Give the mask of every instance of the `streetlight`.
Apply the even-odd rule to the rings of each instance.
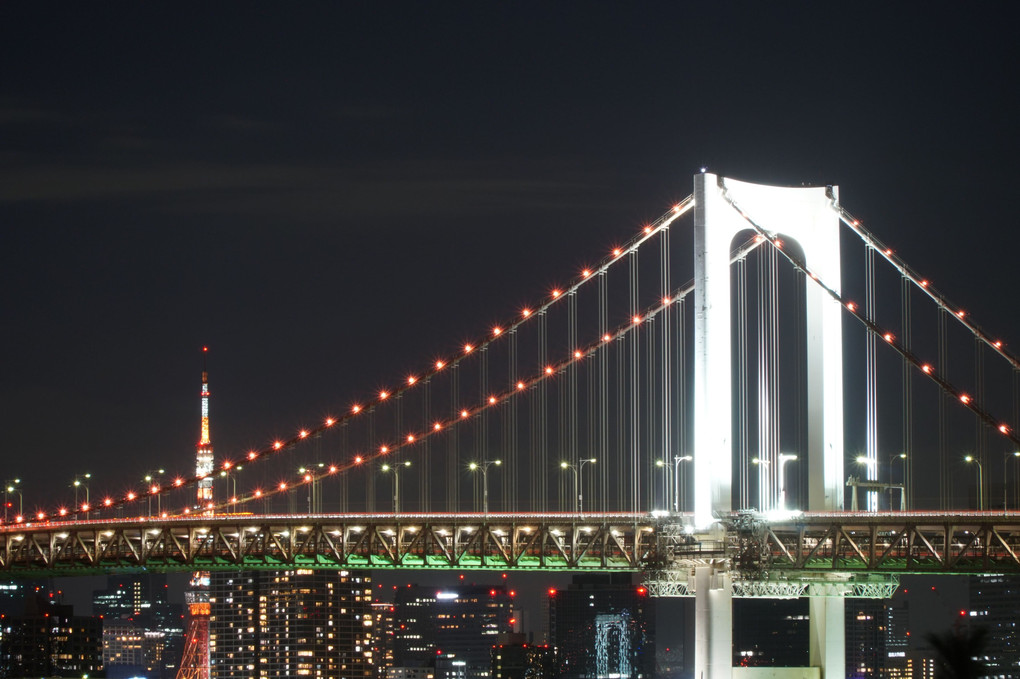
[[[399,471],[401,467],[406,468],[411,466],[411,462],[409,460],[402,463],[397,463],[392,466],[388,464],[383,464],[380,469],[384,472],[393,471],[394,485],[393,506],[394,504],[394,515],[399,515]]]
[[[1020,451],[1016,451],[1010,455],[1008,454],[1004,456],[1003,492],[1003,512],[1007,511],[1007,493],[1008,485],[1007,481],[1008,477],[1007,470],[1007,466],[1008,460],[1012,457],[1015,459],[1020,458]]]
[[[906,462],[908,455],[904,452],[891,457],[889,463],[889,483],[893,484],[893,465],[897,459],[903,461],[903,470],[902,479],[903,479],[901,491],[902,497],[902,506],[906,508],[907,479],[906,470]],[[893,511],[892,492],[893,488],[889,488],[889,509]]]
[[[79,497],[78,492],[79,487],[84,487],[86,498],[85,503],[90,504],[89,491],[89,480],[91,477],[91,473],[86,473],[79,477],[75,478],[72,483],[75,493],[75,507],[78,508]]]
[[[298,470],[304,481],[309,484],[309,493],[307,499],[309,515],[313,513],[313,507],[315,512],[321,512],[321,499],[318,492],[322,474],[320,470],[317,474],[313,468],[301,466]],[[316,465],[321,471],[324,467],[325,463],[320,462]]]
[[[787,463],[798,459],[797,454],[780,453],[778,458],[779,462],[778,471],[780,486],[780,498],[779,509],[784,512],[786,508],[786,484],[784,472],[784,468]]]
[[[157,499],[157,514],[161,513],[161,489],[158,477],[165,473],[165,469],[161,469],[147,473],[143,480],[145,481],[148,487],[147,499],[148,505],[147,511],[151,516],[151,503],[152,495],[155,494]]]
[[[595,458],[586,458],[579,460],[577,464],[571,464],[564,461],[559,464],[561,468],[570,470],[574,473],[575,509],[579,516],[583,516],[583,498],[582,494],[583,488],[583,468],[585,464],[593,463],[597,462]]]
[[[236,489],[236,477],[235,473],[243,469],[243,465],[239,465],[230,467],[230,470],[225,469],[220,471],[220,477],[225,479],[230,482],[232,491],[231,496],[227,498],[227,502],[230,503],[236,502],[236,498],[237,494]]]
[[[672,467],[674,474],[673,505],[674,509],[674,513],[679,513],[681,504],[681,496],[683,488],[680,477],[681,462],[690,462],[693,458],[692,454],[682,456],[674,456],[672,464],[665,460],[656,460],[656,466],[663,468]]]
[[[502,461],[498,459],[496,460],[485,460],[480,463],[472,462],[469,465],[469,469],[473,471],[481,468],[483,480],[483,513],[486,518],[488,515],[488,501],[487,478],[487,471],[488,467],[493,465],[497,466],[501,465]]]
[[[19,498],[19,505],[18,516],[23,516],[23,498],[21,490],[17,487],[20,483],[20,479],[14,479],[7,482],[5,489],[4,516],[5,524],[8,520],[8,507],[10,503],[9,496],[12,493],[17,493]]]
[[[972,455],[969,455],[964,458],[964,462],[972,462],[977,465],[977,508],[979,511],[984,509],[984,469],[981,465],[981,461],[976,458]]]

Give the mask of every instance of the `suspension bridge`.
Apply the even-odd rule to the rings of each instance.
[[[1007,347],[872,234],[841,204],[837,187],[783,188],[751,184],[702,172],[694,177],[694,193],[524,308],[390,383],[392,387],[354,398],[317,423],[257,449],[213,457],[206,409],[197,472],[147,474],[145,485],[104,494],[89,488],[25,513],[17,487],[9,486],[0,540],[0,569],[10,575],[95,573],[142,567],[157,570],[293,568],[615,570],[641,572],[651,595],[696,597],[696,671],[714,679],[730,676],[731,600],[734,596],[811,597],[811,664],[842,673],[844,598],[890,596],[904,573],[1020,572],[1020,438],[1020,363]]]

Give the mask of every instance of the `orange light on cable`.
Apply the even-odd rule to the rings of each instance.
[[[971,402],[971,398],[969,395],[965,394],[961,394],[959,398],[961,402],[965,404],[969,404]]]
[[[41,511],[37,513],[37,519],[41,521],[42,520],[46,519],[46,514]]]
[[[998,430],[1003,434],[1007,434],[1011,431],[1010,430],[1009,426],[1005,424],[1001,424],[998,426]]]
[[[574,358],[578,359],[582,358],[583,354],[580,350],[575,350],[573,354]]]
[[[149,489],[150,494],[157,494],[161,491],[158,485],[152,485]]]
[[[926,374],[931,374],[932,370],[932,369],[931,365],[927,364],[925,364],[921,366],[921,370]]]
[[[646,235],[651,233],[652,231],[652,227],[650,226],[645,226],[643,230],[643,231]]]
[[[305,438],[308,436],[308,432],[305,430],[301,430],[299,433],[299,438]]]
[[[886,333],[882,336],[885,340],[885,341],[890,343],[894,341],[894,336],[890,333]]]
[[[328,468],[328,472],[331,474],[335,474],[338,470],[337,466],[336,465],[332,465]]]
[[[672,300],[669,296],[665,296],[662,300],[663,305],[668,306],[672,301]]]
[[[554,370],[551,366],[547,366],[545,369],[545,373],[548,375],[549,375],[553,374]]]
[[[681,208],[682,207],[678,204],[673,206],[672,211],[675,213],[679,213]]]
[[[288,488],[286,482],[280,482],[278,488],[280,491],[284,491]]]
[[[414,376],[409,376],[407,379],[409,385],[414,385],[417,380],[418,379]]]
[[[525,383],[521,381],[519,381],[516,386],[518,390],[523,390],[525,387]]]
[[[258,457],[258,453],[255,451],[249,451],[249,452],[247,456],[249,460],[254,460]]]
[[[437,422],[433,424],[433,430],[435,431],[439,431],[443,428],[442,427],[441,423]]]
[[[611,340],[611,336],[609,333],[605,333],[602,338],[604,342],[607,342]]]
[[[407,441],[408,443],[412,443],[415,441],[415,437],[413,434],[409,434],[407,437]]]
[[[86,512],[90,510],[91,506],[87,503],[85,503],[81,505],[81,510]]]
[[[492,331],[494,336],[497,336],[501,334],[502,330],[499,326],[495,326]]]
[[[618,257],[622,254],[622,250],[619,248],[614,248],[612,252],[612,253],[614,257]]]
[[[855,303],[851,301],[846,303],[846,307],[849,311],[854,312],[855,312],[856,308],[857,308]]]
[[[590,276],[592,272],[588,269],[583,269],[581,273],[582,278],[586,278]]]
[[[380,451],[383,454],[387,454],[389,451],[388,447],[386,446],[381,446]]]
[[[435,364],[435,369],[440,370],[445,367],[445,363],[441,360],[437,360]]]
[[[993,344],[994,347],[998,349],[999,348],[1001,348],[1003,344],[1002,341],[995,341]]]
[[[359,405],[354,405],[352,408],[352,412],[355,414],[359,413],[361,410],[361,406]]]
[[[136,497],[135,493],[133,492],[128,492],[126,496],[127,500],[129,501],[133,501]]]
[[[461,417],[463,418],[467,418],[469,415],[469,411],[465,409],[461,411]]]
[[[927,280],[922,280],[920,283],[921,286],[927,288],[929,285],[929,281]]]
[[[283,447],[282,446],[282,442],[278,441],[275,441],[273,445],[274,449],[278,450]]]
[[[956,313],[957,316],[962,319],[965,315],[965,311],[963,310],[958,310]]]
[[[257,498],[261,498],[262,494],[262,492],[260,489],[256,489],[254,492],[254,497]]]
[[[525,318],[529,317],[532,313],[530,309],[526,308],[521,311],[523,317]]]
[[[330,417],[325,420],[325,423],[327,427],[331,426],[336,423],[334,419]]]
[[[179,487],[183,485],[184,481],[182,478],[179,477],[174,479],[173,484],[175,487]]]
[[[885,251],[885,255],[887,256],[891,256],[893,254],[893,250],[889,248],[888,247]]]
[[[66,516],[68,512],[67,508],[62,507],[60,508],[59,508],[58,512],[60,516]]]
[[[562,294],[560,290],[556,289],[554,289],[551,294],[551,295],[554,299],[559,297]]]
[[[632,321],[635,324],[640,324],[641,320],[642,320],[640,315],[637,315],[633,316]]]
[[[362,456],[356,456],[354,459],[354,463],[356,464],[360,464],[364,461],[363,460]]]
[[[305,482],[311,482],[312,480],[312,475],[307,473],[303,477]]]
[[[385,391],[381,391],[379,396],[380,400],[384,400],[389,397],[389,393]]]
[[[469,353],[473,350],[473,346],[470,344],[465,344],[464,347],[464,351],[465,353]]]
[[[112,498],[106,497],[103,502],[104,506],[110,506],[114,503],[113,502]]]
[[[489,404],[494,404],[498,401],[497,400],[495,396],[490,396],[488,400]]]

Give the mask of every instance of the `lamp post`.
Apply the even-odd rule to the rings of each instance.
[[[89,489],[89,481],[91,477],[91,473],[86,473],[78,477],[73,480],[72,484],[75,494],[75,512],[79,507],[79,488],[84,486],[85,494],[85,503],[86,505],[90,504]]]
[[[481,463],[471,462],[468,468],[473,471],[481,469],[483,482],[483,514],[487,519],[488,515],[488,501],[487,478],[487,471],[490,466],[500,466],[502,461],[498,459],[496,460],[483,460]]]
[[[154,493],[157,499],[157,514],[161,513],[161,485],[158,478],[166,472],[163,468],[158,470],[147,473],[143,480],[146,482],[148,490],[147,497],[147,510],[149,515],[151,515],[151,500]]]
[[[973,462],[977,465],[978,473],[978,507],[979,511],[984,509],[983,475],[983,467],[980,461],[971,455],[968,455],[963,458],[968,463]]]
[[[906,461],[908,458],[906,452],[891,456],[889,463],[889,483],[893,484],[893,464],[898,460],[903,461],[902,486],[901,492],[903,495],[901,504],[906,508],[907,479],[906,474]],[[890,486],[889,493],[889,509],[893,511],[892,490]]]
[[[308,513],[321,512],[321,499],[319,496],[319,486],[322,473],[320,470],[317,474],[314,468],[302,466],[297,470],[304,482],[309,484],[309,492],[307,497]],[[324,468],[325,464],[320,462],[316,466],[321,470]]]
[[[595,458],[587,458],[578,460],[577,464],[571,464],[565,461],[560,463],[560,467],[565,470],[570,469],[574,474],[574,482],[575,510],[579,516],[583,516],[583,469],[585,464],[593,463],[597,462]]]
[[[383,464],[381,470],[384,472],[393,471],[394,487],[393,501],[394,511],[394,515],[399,515],[399,470],[402,468],[406,468],[411,466],[411,462],[409,460],[402,463],[396,463],[392,466],[388,464]]]
[[[784,470],[786,464],[791,461],[795,461],[799,458],[796,454],[780,453],[778,458],[779,462],[778,469],[778,473],[780,485],[780,499],[779,508],[782,512],[786,510],[786,484]]]
[[[1016,451],[1011,454],[1006,454],[1004,457],[1003,491],[1003,510],[1004,512],[1008,510],[1007,503],[1007,493],[1008,485],[1007,481],[1008,477],[1007,468],[1007,463],[1011,457],[1014,459],[1020,458],[1020,451]]]
[[[235,466],[232,466],[229,471],[225,469],[220,471],[220,477],[226,479],[231,485],[231,494],[227,499],[228,504],[236,501],[236,479],[235,472],[242,470],[244,466],[239,465]]]
[[[673,507],[674,513],[680,513],[681,502],[681,497],[683,488],[681,481],[680,467],[681,462],[687,462],[692,460],[694,456],[688,455],[682,456],[674,456],[672,464],[665,460],[656,460],[656,466],[663,468],[672,467],[674,484],[673,489]]]
[[[9,497],[11,493],[17,493],[19,498],[19,505],[18,516],[23,516],[23,498],[21,490],[18,486],[21,480],[16,478],[7,482],[5,486],[4,519],[5,524],[8,520],[8,506],[10,503]]]

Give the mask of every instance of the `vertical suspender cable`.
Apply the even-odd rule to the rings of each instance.
[[[550,471],[550,464],[548,452],[548,392],[549,384],[548,380],[542,380],[538,389],[538,396],[534,410],[535,415],[534,434],[536,445],[537,459],[532,465],[532,477],[535,490],[533,497],[537,498],[538,502],[537,506],[541,509],[551,510],[548,482]],[[538,351],[539,365],[543,368],[548,365],[547,326],[548,316],[543,309],[538,320]]]
[[[978,337],[974,337],[974,346],[975,397],[978,403],[985,403],[984,374],[984,342]],[[986,442],[987,442],[986,429],[987,425],[979,418],[975,418],[975,457],[980,460],[985,469],[990,469],[987,457]],[[984,498],[984,506],[979,508],[985,509],[989,508],[990,504],[987,499],[989,495],[987,489],[988,484],[983,474],[979,476],[984,487],[978,489],[978,499]]]
[[[666,480],[664,484],[663,505],[666,510],[673,510],[680,489],[674,486],[679,476],[679,470],[670,468],[669,463],[676,465],[681,464],[673,445],[671,413],[672,376],[671,353],[671,316],[674,312],[672,302],[664,311],[661,324],[661,372],[659,392],[662,396],[660,411],[662,437],[661,442],[661,457],[667,464],[663,475]],[[669,250],[669,227],[660,230],[660,277],[661,297],[665,300],[671,296]]]
[[[641,499],[640,438],[639,414],[641,409],[640,394],[638,386],[640,355],[640,329],[636,328],[630,343],[630,429],[631,439],[628,447],[631,464],[631,511],[639,512]],[[639,298],[639,258],[636,250],[631,250],[630,255],[630,306],[632,319],[640,313]]]
[[[580,457],[577,442],[577,410],[578,406],[577,387],[579,365],[576,361],[570,363],[567,369],[567,379],[569,392],[566,401],[566,410],[564,424],[567,431],[567,447],[569,458],[572,464],[577,464]],[[571,291],[568,296],[567,304],[568,322],[568,352],[572,353],[578,347],[577,316],[577,298],[576,291]],[[587,494],[579,486],[579,492],[582,497]]]
[[[951,477],[949,465],[948,438],[949,433],[946,415],[948,396],[943,390],[938,393],[938,414],[939,424],[938,428],[939,466],[939,509],[949,509],[952,502],[952,494]],[[938,370],[940,375],[945,375],[948,367],[947,322],[948,312],[944,307],[940,307],[938,313]]]
[[[505,453],[506,458],[501,475],[503,491],[502,500],[504,511],[518,511],[518,485],[517,481],[520,468],[518,457],[518,411],[521,398],[513,398],[508,400],[508,423],[504,430],[507,438]],[[518,337],[516,327],[508,338],[509,346],[509,359],[510,385],[519,376],[518,353]]]
[[[912,406],[913,379],[914,367],[905,357],[902,362],[903,423],[902,438],[902,454],[907,455],[902,460],[902,485],[903,503],[907,508],[913,507],[911,475],[913,456],[913,447]],[[901,340],[906,349],[911,351],[911,331],[912,327],[911,308],[911,291],[914,284],[906,277],[901,277]],[[890,495],[890,510],[896,506]],[[894,481],[891,477],[889,483]]]
[[[459,442],[462,431],[458,426],[447,434],[447,458],[445,478],[447,511],[454,512],[459,510],[460,490],[460,471],[458,463],[459,451]],[[450,379],[451,413],[458,413],[460,409],[460,374],[459,365],[455,364],[451,366]]]
[[[748,436],[749,431],[748,414],[748,404],[749,400],[748,385],[747,296],[747,281],[746,258],[741,258],[736,263],[736,285],[737,301],[736,306],[737,334],[737,429],[739,496],[739,509],[750,508],[750,491],[749,480],[751,460]]]
[[[598,415],[596,419],[598,424],[598,456],[608,466],[610,462],[608,454],[609,448],[609,396],[608,392],[609,374],[609,357],[610,347],[603,343],[598,350]],[[598,274],[598,328],[601,333],[606,333],[609,327],[608,312],[608,272],[603,271]],[[617,502],[612,504],[610,496],[610,478],[621,478],[609,473],[598,475],[601,482],[601,494],[606,500],[606,506],[616,508],[623,507]]]
[[[431,510],[432,472],[432,460],[430,455],[432,440],[430,436],[425,436],[420,445],[421,475],[420,486],[420,511],[427,512]],[[420,431],[425,432],[429,431],[432,419],[430,394],[431,390],[431,378],[422,385],[422,426]]]
[[[877,478],[877,400],[876,339],[874,333],[868,332],[866,336],[866,426],[865,453],[867,461],[865,472],[868,480],[874,482]],[[868,245],[865,249],[865,313],[870,320],[876,319],[874,271],[874,249]],[[867,496],[867,511],[877,511],[877,493],[869,489]]]

